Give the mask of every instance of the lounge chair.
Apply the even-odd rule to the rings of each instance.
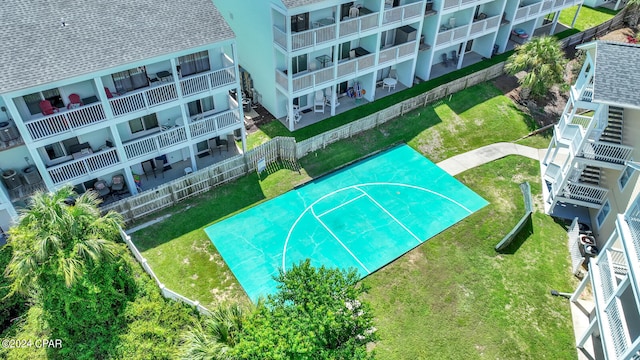
[[[126,187],[125,181],[124,180],[124,176],[120,174],[119,174],[112,176],[112,182],[111,191],[115,193],[118,193],[123,192]]]
[[[106,181],[104,180],[99,180],[94,183],[94,188],[101,198],[105,197],[106,195],[110,194],[111,191],[108,186]]]
[[[50,115],[59,111],[57,108],[53,106],[49,100],[41,100],[39,104],[39,106],[43,115]]]

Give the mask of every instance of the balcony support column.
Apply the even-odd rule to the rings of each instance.
[[[555,32],[556,27],[559,19],[560,11],[559,11],[555,13],[554,16],[550,30],[550,34],[548,35],[553,35]]]
[[[577,5],[579,6],[578,7],[575,14],[571,24],[571,28],[573,28],[576,22],[580,11],[582,6],[582,3],[581,3]],[[559,12],[557,12],[556,15],[559,15]]]

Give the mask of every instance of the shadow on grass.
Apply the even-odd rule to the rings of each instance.
[[[354,162],[380,150],[389,148],[398,144],[408,142],[430,127],[442,122],[434,108],[438,103],[411,112],[379,126],[344,140],[329,145],[323,149],[311,153],[300,159],[300,163],[310,177],[317,178],[341,166]],[[317,154],[321,154],[320,161]]]
[[[505,254],[512,255],[516,253],[521,246],[533,233],[533,223],[532,216],[529,216],[525,224],[521,230],[515,237],[509,245],[501,251],[497,252],[500,254]]]
[[[169,208],[167,212],[172,213],[170,221],[161,222],[153,226],[141,229],[135,235],[136,245],[141,252],[143,252],[212,223],[215,220],[222,220],[246,208],[264,200],[265,198],[259,179],[255,172],[231,182],[216,188],[196,198],[185,201]]]

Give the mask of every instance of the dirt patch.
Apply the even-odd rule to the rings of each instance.
[[[566,86],[553,86],[549,93],[544,99],[523,99],[520,94],[520,87],[517,81],[526,74],[522,72],[514,76],[506,75],[499,76],[492,81],[494,85],[507,96],[513,100],[516,105],[524,112],[532,117],[538,127],[543,127],[557,122],[565,107],[568,98]],[[579,72],[581,64],[575,58],[575,50],[567,51],[567,56],[570,60],[567,65],[565,76],[565,84],[574,84],[573,73]],[[609,33],[599,38],[601,40],[626,42],[628,36],[634,36],[634,32],[632,28],[623,28]]]
[[[260,126],[267,123],[275,120],[275,118],[272,114],[259,104],[252,106],[252,114],[253,112],[257,113],[257,116],[246,116],[251,112],[245,111],[245,119],[244,121],[247,134],[250,134],[256,132]]]

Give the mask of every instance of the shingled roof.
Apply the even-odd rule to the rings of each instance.
[[[161,0],[4,0],[0,9],[0,21],[2,28],[0,39],[3,49],[0,54],[0,94],[56,81],[158,56],[233,38],[234,34],[210,0],[191,0],[187,1]]]
[[[594,82],[593,101],[611,104],[623,105],[628,105],[636,107],[640,107],[640,95],[638,91],[640,88],[640,46],[626,43],[597,41],[596,46],[596,53]]]
[[[282,0],[283,4],[288,8],[293,8],[302,6],[307,5],[309,5],[321,2],[327,0]]]

